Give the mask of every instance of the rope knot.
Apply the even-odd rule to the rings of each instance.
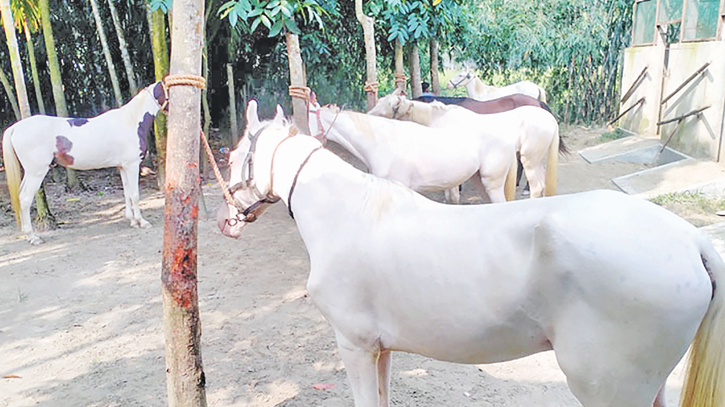
[[[378,91],[378,84],[376,81],[370,82],[366,81],[364,86],[364,90],[368,93],[372,93],[377,95]]]

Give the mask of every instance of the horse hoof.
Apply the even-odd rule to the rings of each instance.
[[[32,245],[39,245],[44,243],[44,240],[38,236],[32,235],[33,236],[28,236],[28,242]]]
[[[147,229],[152,227],[152,225],[151,223],[147,221],[142,219],[140,222],[140,227],[144,229]]]

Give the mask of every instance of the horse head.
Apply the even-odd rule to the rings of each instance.
[[[146,89],[152,97],[159,110],[164,113],[168,113],[168,89],[163,83],[163,81],[159,81],[155,83],[150,85]]]
[[[266,121],[260,121],[257,114],[257,103],[254,99],[247,104],[246,117],[247,124],[243,136],[238,145],[230,154],[229,164],[230,172],[229,187],[228,191],[233,202],[226,202],[218,211],[217,220],[218,226],[224,235],[235,238],[239,237],[245,225],[254,221],[272,204],[278,202],[280,198],[274,194],[272,183],[273,159],[276,147],[291,135],[290,131],[291,127],[285,118],[282,108],[278,105],[274,119]]]
[[[459,72],[448,82],[447,87],[449,89],[453,89],[459,86],[464,86],[470,82],[475,76],[471,70],[467,69],[464,69]]]
[[[392,93],[387,95],[379,99],[376,105],[367,114],[383,117],[394,119],[400,119],[405,117],[410,114],[410,111],[413,107],[413,103],[403,95],[402,95],[398,88]]]

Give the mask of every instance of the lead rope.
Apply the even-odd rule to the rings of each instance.
[[[171,74],[164,77],[162,81],[163,88],[168,100],[168,89],[172,86],[193,86],[203,90],[206,85],[206,79],[201,76],[189,74]],[[209,161],[211,163],[214,174],[221,189],[226,202],[231,206],[235,206],[234,201],[223,179],[206,136],[200,127],[200,137]]]

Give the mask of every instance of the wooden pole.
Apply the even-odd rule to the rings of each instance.
[[[366,55],[366,83],[365,88],[367,95],[367,111],[371,110],[377,103],[378,91],[376,63],[376,51],[374,33],[374,18],[368,16],[363,13],[362,0],[355,0],[355,9],[356,17],[361,25],[363,30]]]
[[[165,190],[164,239],[161,279],[164,323],[168,406],[173,407],[206,407],[205,380],[201,355],[201,325],[199,317],[197,286],[197,241],[200,187],[199,180],[200,88],[185,85],[169,87],[169,110]],[[176,76],[188,75],[197,77],[201,75],[202,60],[204,0],[175,0],[173,8],[172,48],[169,79]]]
[[[237,141],[238,133],[237,115],[236,108],[235,87],[233,73],[233,68],[231,62],[226,65],[227,70],[228,86],[229,99],[230,107],[229,111],[230,117],[230,128],[231,134],[230,140],[233,144],[229,147],[233,148],[236,147],[235,139]]]

